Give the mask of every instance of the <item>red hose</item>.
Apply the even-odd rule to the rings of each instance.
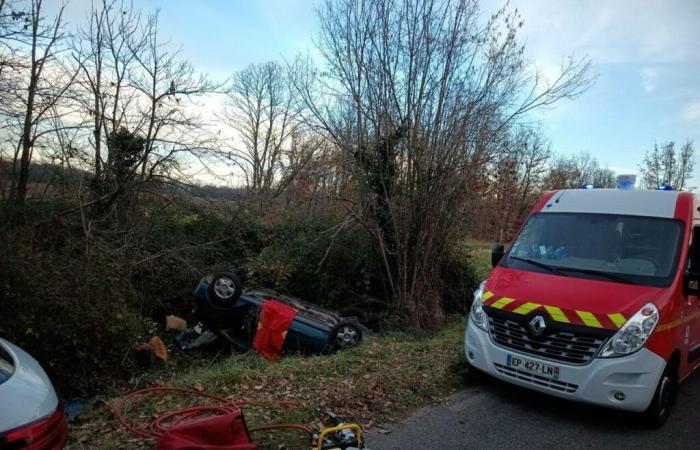
[[[163,436],[172,425],[207,415],[222,415],[230,413],[250,403],[249,401],[232,401],[216,395],[187,388],[161,386],[142,389],[127,394],[117,401],[114,412],[118,423],[129,432],[144,439],[151,439],[156,440]],[[126,421],[124,412],[126,404],[136,398],[153,393],[180,393],[216,401],[215,405],[189,407],[170,411],[156,418],[144,428],[138,428]],[[311,435],[312,431],[303,424],[286,424],[268,424],[250,428],[250,432],[286,429],[292,429],[302,431]],[[288,401],[271,402],[284,407],[299,407],[299,403]]]

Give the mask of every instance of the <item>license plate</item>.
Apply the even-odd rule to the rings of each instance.
[[[541,376],[554,379],[559,379],[560,369],[559,367],[542,363],[517,356],[511,355],[507,355],[507,360],[506,362],[509,367]]]

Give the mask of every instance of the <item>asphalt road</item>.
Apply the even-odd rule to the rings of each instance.
[[[384,426],[390,431],[387,435],[371,429],[367,437],[368,447],[373,450],[402,450],[506,449],[510,448],[561,449],[629,448],[640,449],[700,449],[700,374],[695,374],[681,385],[678,402],[669,420],[663,428],[656,430],[644,429],[637,421],[635,415],[566,401],[507,384],[490,378],[479,379],[452,397],[446,405],[422,408],[403,422]]]

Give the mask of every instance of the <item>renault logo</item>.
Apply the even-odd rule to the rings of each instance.
[[[534,317],[529,323],[528,327],[531,335],[537,337],[541,336],[545,329],[546,329],[546,325],[545,321],[543,317],[538,315]]]

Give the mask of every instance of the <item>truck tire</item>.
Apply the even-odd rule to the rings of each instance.
[[[209,303],[214,307],[218,309],[227,309],[235,304],[242,292],[242,288],[240,280],[235,274],[227,272],[223,272],[215,275],[209,285],[208,290]]]
[[[363,335],[362,330],[355,321],[347,320],[341,320],[333,329],[331,333],[334,349],[338,350],[350,348],[356,346],[362,341]]]
[[[678,381],[676,373],[672,368],[667,366],[659,381],[653,398],[648,408],[643,414],[645,426],[652,429],[659,428],[664,425],[668,418],[675,403],[678,389]]]

